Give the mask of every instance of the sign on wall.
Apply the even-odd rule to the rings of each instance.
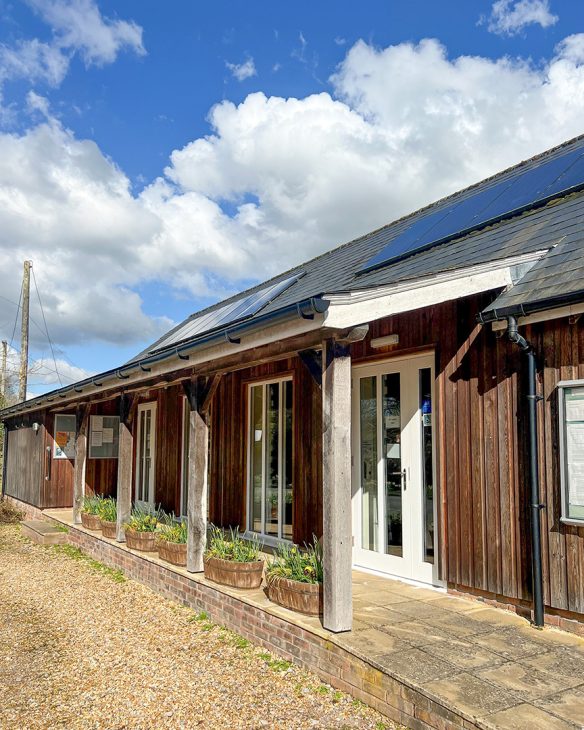
[[[54,424],[54,444],[53,457],[56,459],[75,459],[76,428],[76,415],[56,414]]]
[[[89,458],[101,459],[112,458],[118,458],[119,432],[119,416],[106,416],[96,415],[90,417],[89,450]]]

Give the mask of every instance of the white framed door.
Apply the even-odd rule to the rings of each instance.
[[[433,410],[434,402],[434,354],[425,354],[389,360],[373,365],[354,366],[352,376],[353,467],[353,557],[354,565],[425,583],[437,583],[435,565],[436,517]]]
[[[135,473],[135,500],[136,504],[147,507],[154,507],[155,501],[155,465],[156,443],[156,402],[139,404],[137,411],[137,439]]]

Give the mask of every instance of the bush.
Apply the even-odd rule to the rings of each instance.
[[[24,519],[24,513],[18,509],[5,499],[3,497],[0,501],[0,524],[16,524]]]
[[[100,505],[104,498],[99,495],[93,495],[91,496],[84,497],[82,509],[82,513],[83,512],[90,515],[99,515]]]
[[[108,522],[113,522],[117,521],[117,503],[115,499],[111,497],[108,497],[101,500],[99,507],[98,515],[101,520]]]
[[[226,560],[245,563],[258,561],[262,545],[255,534],[250,540],[242,538],[237,529],[230,528],[228,538],[220,528],[212,525],[211,532],[206,553],[206,557],[213,557]]]
[[[140,506],[136,506],[132,511],[129,520],[124,524],[124,528],[133,530],[137,532],[156,532],[160,526],[160,522],[165,519],[165,514],[161,509],[153,511]]]
[[[295,545],[283,544],[277,548],[276,554],[266,569],[267,577],[276,576],[304,583],[321,584],[323,580],[323,570],[322,547],[314,535],[312,545],[307,545],[302,549]]]

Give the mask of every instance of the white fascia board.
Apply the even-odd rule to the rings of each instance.
[[[84,385],[80,391],[71,390],[62,396],[54,394],[48,402],[42,395],[40,402],[18,410],[15,416],[49,407],[64,406],[73,401],[79,401],[98,393],[112,393],[112,397],[121,391],[128,390],[144,381],[154,377],[176,372],[180,376],[180,371],[189,370],[222,358],[228,356],[316,330],[323,326],[323,315],[315,315],[314,320],[300,319],[268,326],[252,335],[242,334],[240,343],[223,342],[199,348],[195,343],[192,350],[185,349],[183,354],[187,354],[190,358],[185,361],[175,355],[152,365],[147,373],[138,368],[130,371],[127,378],[121,379],[114,375],[110,375],[102,379],[98,374],[94,376],[94,380],[103,382],[101,386],[90,384]],[[123,372],[126,366],[121,365],[119,370]]]
[[[330,305],[325,315],[324,327],[345,328],[456,299],[494,289],[509,287],[513,285],[512,267],[538,259],[546,253],[548,249],[545,250],[431,276],[398,284],[339,294],[328,294],[323,297],[329,301]]]
[[[584,302],[554,308],[550,308],[521,317],[516,318],[518,326],[523,326],[556,319],[584,314]],[[493,331],[499,331],[507,329],[507,320],[500,320],[492,322],[492,327]]]

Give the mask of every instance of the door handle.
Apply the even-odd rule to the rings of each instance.
[[[51,476],[51,471],[52,461],[51,457],[52,447],[47,445],[46,449],[45,472],[45,480],[50,482]]]
[[[392,472],[389,473],[390,476],[400,476],[401,478],[402,483],[404,491],[407,489],[407,474],[406,469],[405,467],[402,471],[398,471]]]

